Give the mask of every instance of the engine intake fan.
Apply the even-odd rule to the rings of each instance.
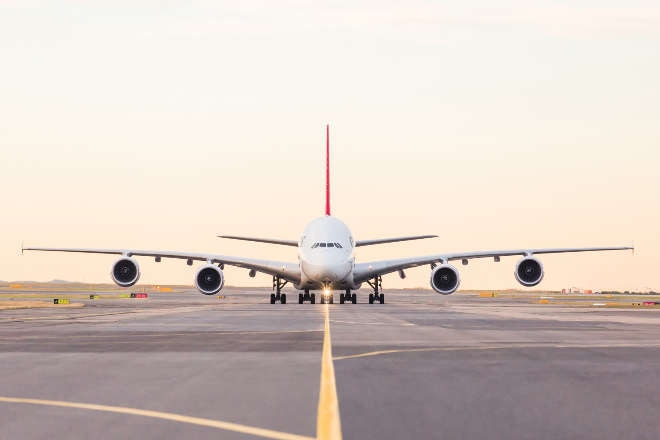
[[[433,269],[431,273],[430,283],[432,288],[438,293],[445,295],[453,294],[457,289],[460,283],[460,279],[458,271],[452,266],[447,264],[443,264]]]
[[[199,269],[195,277],[195,286],[200,292],[206,295],[213,295],[219,292],[222,288],[224,284],[224,278],[222,270],[213,265],[207,264]]]
[[[540,283],[544,275],[543,267],[540,261],[532,257],[525,257],[517,263],[514,273],[517,280],[521,285],[528,287],[533,287]]]
[[[135,259],[128,257],[124,257],[115,262],[112,268],[111,275],[114,282],[121,287],[129,287],[134,285],[139,280],[140,274],[139,265]]]

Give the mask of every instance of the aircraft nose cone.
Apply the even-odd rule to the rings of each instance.
[[[341,263],[337,263],[335,259],[332,263],[324,261],[314,260],[315,261],[309,262],[305,265],[305,271],[309,277],[319,282],[326,282],[339,281],[345,279],[348,274],[349,274],[351,266],[348,262]]]

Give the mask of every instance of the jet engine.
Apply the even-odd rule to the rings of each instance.
[[[128,257],[123,257],[115,262],[112,268],[111,275],[114,282],[121,287],[129,287],[134,285],[138,281],[140,274],[139,265],[135,259]]]
[[[195,286],[200,292],[206,295],[213,295],[219,292],[222,288],[224,284],[224,278],[222,270],[215,266],[210,264],[207,264],[198,270],[195,277]]]
[[[543,267],[540,261],[532,257],[525,257],[517,263],[514,274],[518,282],[522,285],[528,287],[535,286],[540,283],[544,275]]]
[[[452,266],[447,264],[443,264],[438,266],[432,270],[430,280],[431,287],[438,293],[445,295],[453,294],[457,289],[460,283],[459,272]]]

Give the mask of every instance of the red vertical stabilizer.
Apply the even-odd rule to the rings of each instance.
[[[325,215],[329,216],[331,215],[330,206],[330,166],[329,143],[329,123],[326,126],[326,198]]]

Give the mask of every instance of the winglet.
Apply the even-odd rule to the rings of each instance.
[[[330,164],[329,141],[329,124],[326,124],[326,198],[325,211],[325,215],[329,216],[331,215],[330,204]]]

